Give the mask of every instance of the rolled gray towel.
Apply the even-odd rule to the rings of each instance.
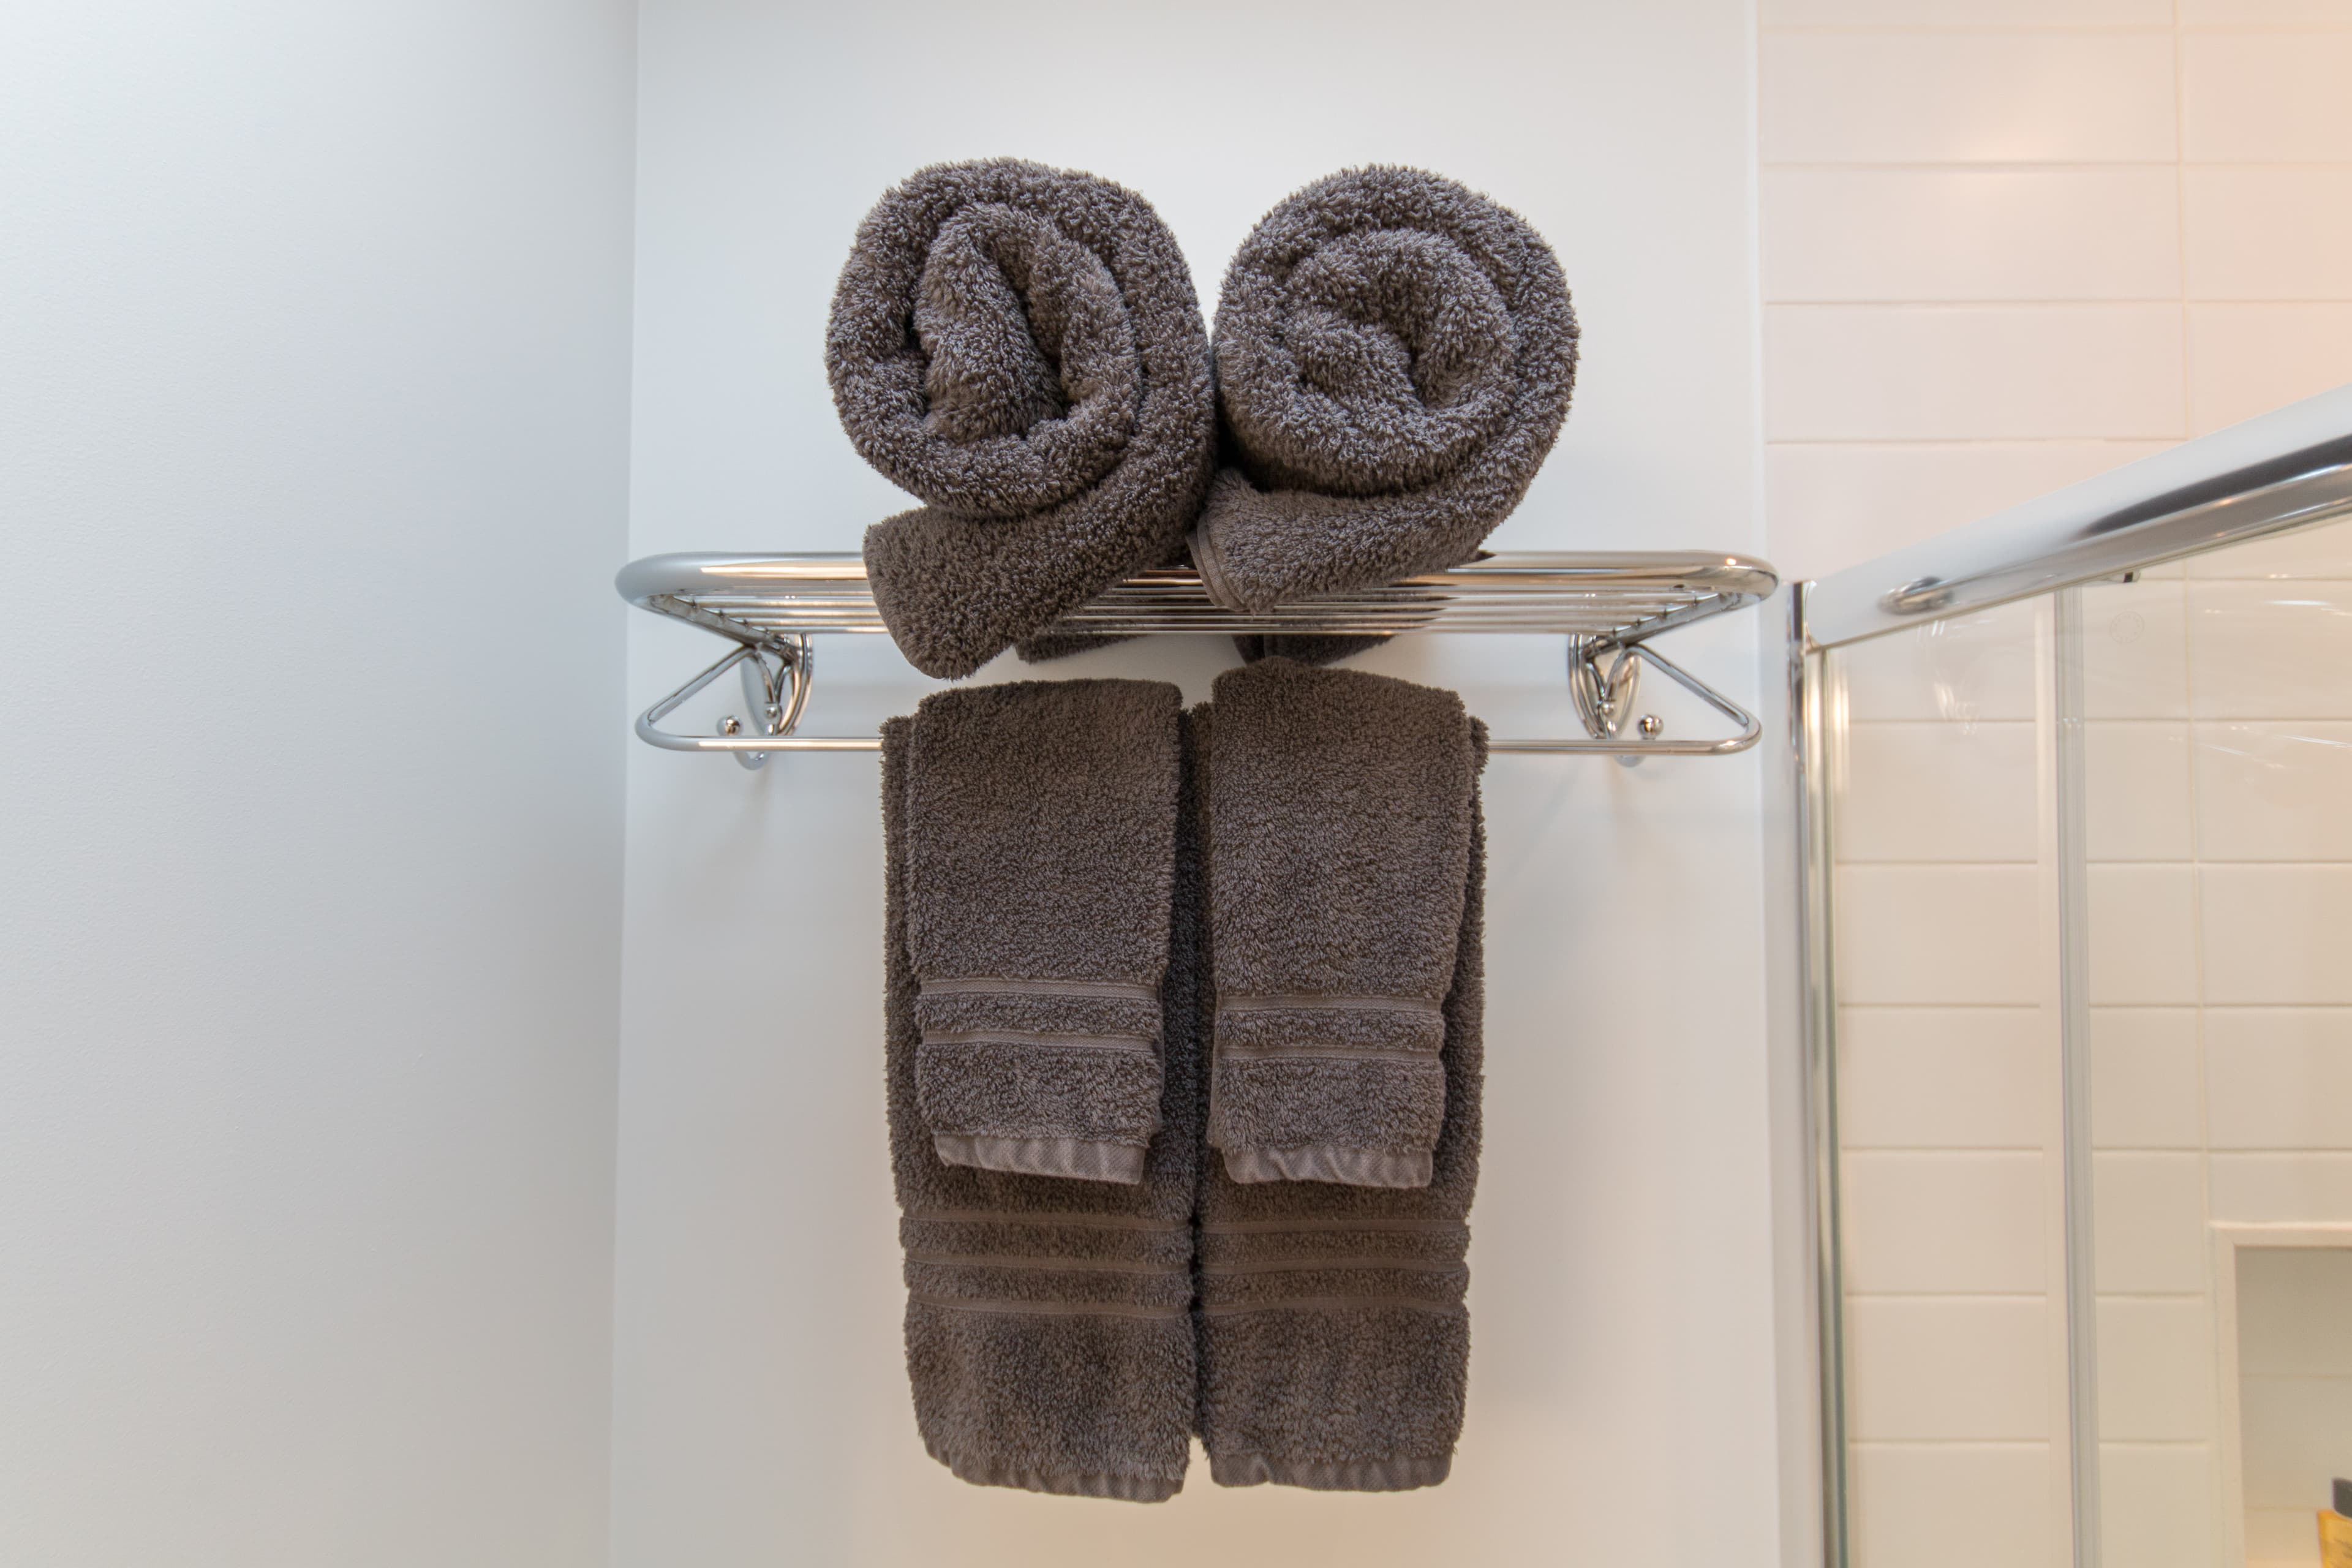
[[[1198,1357],[1192,1319],[1192,1225],[1200,1139],[1197,1001],[1201,870],[1188,732],[1180,731],[1181,792],[1170,804],[1172,868],[1159,1033],[1166,1044],[1155,1137],[1136,1184],[1093,1183],[983,1169],[942,1161],[919,1100],[920,988],[907,936],[919,902],[909,889],[908,770],[916,720],[896,719],[884,727],[883,797],[887,866],[885,1054],[888,1127],[908,1294],[904,1331],[917,1425],[929,1453],[969,1483],[1151,1502],[1173,1495],[1183,1482],[1195,1415]]]
[[[1456,694],[1360,671],[1318,669],[1276,657],[1220,676],[1213,688],[1217,750],[1210,791],[1212,934],[1217,979],[1210,1140],[1238,1183],[1314,1181],[1386,1188],[1425,1185],[1445,1109],[1442,1010],[1452,984],[1465,904],[1479,758],[1471,721]]]
[[[1443,1011],[1444,1116],[1425,1186],[1377,1189],[1315,1182],[1237,1183],[1205,1152],[1199,1163],[1197,1292],[1201,1366],[1200,1430],[1216,1483],[1234,1487],[1270,1482],[1319,1489],[1398,1491],[1444,1480],[1465,1416],[1469,1343],[1466,1251],[1481,1140],[1483,830],[1474,793],[1464,895]],[[1195,738],[1211,786],[1226,760],[1225,710],[1195,710]],[[1199,976],[1204,998],[1224,984],[1213,961]],[[1485,730],[1472,721],[1475,760],[1484,761]]]
[[[1096,1181],[1137,1183],[1160,1115],[1161,981],[1168,952],[1181,694],[1169,683],[1103,679],[980,686],[934,693],[918,708],[905,749],[907,944],[919,985],[918,1097],[938,1153],[950,1163]]]
[[[1260,611],[1289,600],[1381,584],[1463,563],[1518,503],[1556,439],[1567,413],[1577,358],[1578,329],[1559,266],[1541,237],[1516,215],[1454,182],[1419,170],[1374,166],[1330,175],[1291,196],[1262,220],[1231,263],[1218,307],[1213,343],[1219,404],[1228,449],[1190,544],[1194,562],[1213,597],[1230,609]]]
[[[928,167],[886,195],[861,225],[834,298],[825,358],[837,410],[856,449],[879,471],[927,504],[870,527],[863,551],[877,608],[903,654],[927,675],[958,679],[1136,571],[1171,559],[1197,515],[1213,465],[1213,409],[1205,332],[1190,275],[1173,237],[1142,197],[1095,176],[1010,159]]]

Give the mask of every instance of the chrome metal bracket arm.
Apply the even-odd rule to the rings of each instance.
[[[813,650],[806,634],[788,634],[761,644],[741,644],[641,714],[634,726],[640,740],[668,751],[730,752],[746,770],[763,767],[773,751],[877,751],[880,739],[803,737],[795,734],[812,685]],[[731,713],[719,721],[718,734],[708,737],[681,735],[660,728],[660,721],[730,669],[740,669],[744,698],[754,714],[754,731],[746,734],[743,721]]]
[[[1612,755],[1628,766],[1652,755],[1711,756],[1733,754],[1754,746],[1762,735],[1761,720],[1642,642],[1619,644],[1608,638],[1571,637],[1567,639],[1568,679],[1571,700],[1588,733],[1583,740],[1498,740],[1490,743],[1491,751],[1536,753],[1594,753]],[[1737,734],[1715,740],[1664,739],[1664,723],[1654,715],[1644,715],[1632,725],[1639,739],[1623,734],[1638,689],[1638,663],[1650,664],[1739,729]]]

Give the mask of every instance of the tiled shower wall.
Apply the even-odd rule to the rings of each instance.
[[[1760,132],[1768,511],[1772,559],[1792,576],[1823,575],[2184,438],[2352,380],[2352,5],[2343,0],[1761,0]]]
[[[2352,525],[2339,524],[2211,553],[2136,583],[2087,589],[2084,596],[2090,1003],[2102,1456],[2107,1473],[2132,1475],[2104,1514],[2139,1556],[2109,1546],[2107,1563],[2241,1561],[2255,1564],[2316,1564],[2314,1511],[2326,1504],[2330,1474],[2352,1474],[2352,1377],[2281,1378],[2257,1337],[2217,1344],[2217,1300],[2240,1271],[2215,1237],[2261,1235],[2248,1226],[2342,1226],[2352,1244]],[[2242,1422],[2236,1458],[2222,1418],[2233,1394]],[[2352,1347],[2352,1320],[2334,1334],[2339,1355]],[[2163,1534],[2132,1535],[2160,1518]]]
[[[1820,576],[2352,377],[2352,5],[2340,0],[1762,0],[1760,133],[1769,541],[1790,575]],[[2212,1223],[2352,1220],[2352,542],[2336,534],[2245,551],[2084,595],[2104,1561],[2210,1568],[2226,1552]],[[1846,735],[1836,837],[1855,1555],[1862,1568],[2065,1561],[2063,1329],[2053,1306],[2060,1284],[2050,824],[2046,608],[2022,607],[1856,648],[1843,665]],[[2252,1562],[2301,1560],[2315,1499],[2265,1495],[2250,1472],[2244,1528]]]

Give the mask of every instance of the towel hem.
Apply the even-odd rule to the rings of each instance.
[[[1013,1464],[1003,1460],[952,1455],[928,1442],[925,1447],[930,1457],[968,1484],[1010,1488],[1041,1493],[1144,1502],[1165,1501],[1181,1489],[1183,1479],[1039,1468]]]
[[[1012,1137],[935,1133],[933,1148],[941,1161],[950,1164],[1036,1175],[1137,1184],[1142,1181],[1146,1146],[1063,1137]]]
[[[1403,1153],[1349,1149],[1326,1144],[1286,1148],[1222,1150],[1228,1176],[1236,1184],[1258,1184],[1280,1181],[1307,1181],[1379,1188],[1419,1188],[1431,1184],[1434,1160],[1430,1152]]]
[[[1443,1013],[1443,1001],[1421,996],[1305,992],[1293,993],[1242,994],[1221,994],[1216,1004],[1219,1015],[1255,1011],[1378,1011],[1438,1015]]]
[[[920,980],[919,994],[924,997],[952,994],[1024,994],[1057,997],[1114,997],[1158,1004],[1160,996],[1157,985],[1144,985],[1137,983],[979,976],[956,976]]]
[[[1450,1473],[1451,1456],[1330,1462],[1281,1459],[1260,1454],[1217,1456],[1210,1455],[1212,1479],[1220,1486],[1240,1487],[1272,1483],[1318,1490],[1399,1491],[1442,1484]]]

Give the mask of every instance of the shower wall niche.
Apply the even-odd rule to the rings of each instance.
[[[2352,524],[2330,522],[1986,610],[1954,615],[1811,655],[1808,675],[1816,899],[1816,1037],[1829,1339],[1832,1536],[1852,1568],[2079,1563],[2126,1568],[2314,1564],[2331,1478],[2352,1475]]]

